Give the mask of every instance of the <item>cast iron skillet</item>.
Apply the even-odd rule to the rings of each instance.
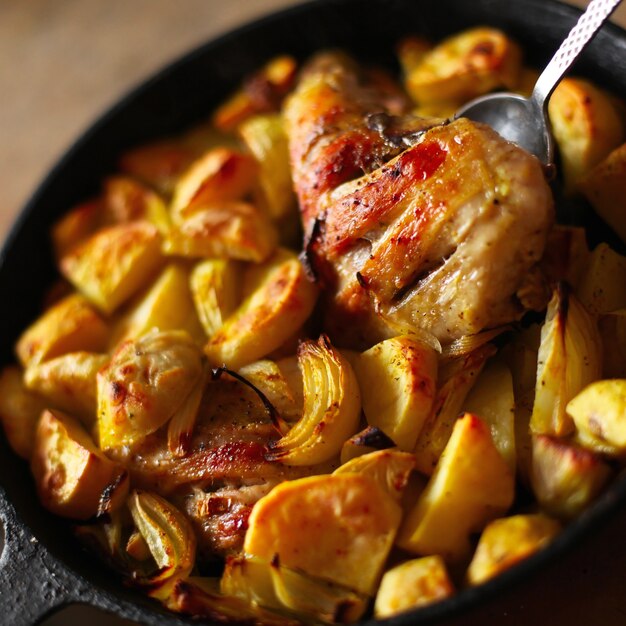
[[[179,131],[202,119],[247,74],[273,55],[289,52],[303,59],[318,48],[345,47],[365,61],[375,61],[394,68],[393,47],[402,34],[421,33],[435,40],[473,25],[488,24],[502,28],[522,44],[528,62],[539,66],[546,61],[578,17],[579,10],[547,0],[317,0],[277,14],[240,29],[198,49],[144,83],[105,115],[75,144],[51,172],[22,213],[0,254],[0,296],[2,304],[2,332],[0,338],[0,364],[13,361],[12,345],[22,329],[39,314],[43,290],[55,277],[48,237],[50,226],[68,207],[96,192],[103,176],[115,170],[116,157],[129,146]],[[6,541],[0,560],[0,622],[14,626],[29,625],[62,606],[78,601],[148,625],[173,625],[191,622],[168,613],[136,591],[127,588],[95,558],[81,548],[65,522],[45,512],[38,504],[27,464],[17,458],[0,435],[0,514]],[[597,550],[589,536],[604,531],[626,508],[626,477],[615,482],[597,503],[563,532],[549,548],[482,587],[462,591],[448,601],[390,620],[394,626],[434,623],[497,623],[513,605],[552,586],[557,603],[567,596],[567,585],[559,597],[555,581],[568,578],[562,573],[572,566],[574,549]],[[575,68],[623,97],[626,93],[626,32],[607,24]],[[603,228],[591,223],[597,234]]]

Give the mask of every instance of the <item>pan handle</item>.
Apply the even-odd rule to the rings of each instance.
[[[0,531],[5,533],[0,538],[0,571],[0,623],[16,626],[32,626],[57,609],[74,602],[89,603],[94,590],[86,583],[66,570],[32,534],[20,520],[13,506],[6,496],[4,491],[0,486]]]

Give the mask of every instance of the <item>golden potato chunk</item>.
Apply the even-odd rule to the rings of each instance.
[[[45,407],[45,399],[27,389],[24,383],[22,369],[17,366],[6,366],[0,373],[0,420],[11,448],[20,456],[25,459],[30,459],[34,441],[34,436],[38,420]]]
[[[217,109],[213,117],[213,121],[216,127],[225,132],[233,131],[240,124],[253,115],[280,110],[280,106],[283,98],[289,91],[296,77],[297,63],[293,57],[284,55],[273,58],[263,67],[245,81],[243,87],[236,92]]]
[[[202,208],[170,226],[163,247],[166,254],[195,258],[211,257],[235,259],[259,263],[265,260],[276,248],[278,237],[276,230],[269,218],[253,205],[245,202],[231,201]]]
[[[381,488],[375,480],[366,475],[347,473],[346,474],[313,476],[282,483],[256,503],[250,516],[244,546],[245,553],[269,562],[276,559],[287,568],[300,570],[305,573],[368,595],[374,594],[401,519],[401,509],[394,499]]]
[[[549,517],[539,514],[517,515],[492,521],[483,531],[476,550],[468,569],[467,576],[468,582],[472,585],[478,585],[494,577],[530,556],[548,544],[562,530],[559,522]]]
[[[626,451],[626,380],[618,379],[598,381],[588,386],[569,402],[567,406],[567,411],[575,423],[578,439],[583,446],[603,454],[614,456],[622,456]]]
[[[503,361],[489,362],[480,375],[475,385],[469,393],[464,403],[465,411],[478,415],[489,427],[495,445],[513,472],[516,466],[515,423],[515,405],[513,383],[511,372]]]
[[[502,32],[496,29],[484,27],[478,27],[450,37],[425,54],[420,63],[409,72],[406,78],[406,87],[410,95],[420,104],[429,104],[435,102],[462,102],[502,87],[512,90],[517,86],[521,67],[521,52],[518,46]]]
[[[128,339],[136,339],[154,328],[161,330],[184,330],[197,342],[202,345],[206,339],[195,309],[191,294],[189,282],[189,271],[181,265],[173,263],[167,266],[146,292],[139,297],[137,301],[132,303],[113,329],[111,346]]]
[[[560,153],[562,170],[566,189],[573,191],[577,185],[588,172],[624,141],[624,130],[622,122],[609,96],[587,80],[576,78],[565,78],[559,84],[549,100],[548,111],[553,133]]]
[[[573,422],[566,412],[566,404],[588,384],[600,378],[602,363],[600,351],[601,343],[596,321],[569,290],[560,285],[555,291],[547,310],[546,319],[541,331],[541,341],[538,354],[538,362],[534,404],[530,424],[532,434],[567,435],[574,430]]]
[[[208,338],[212,337],[222,326],[227,318],[233,313],[240,301],[242,269],[241,264],[229,259],[208,259],[195,266],[191,273],[190,282],[193,300],[199,317]]]
[[[579,188],[592,205],[595,211],[608,223],[624,242],[626,242],[626,221],[625,217],[626,209],[626,142],[612,151],[585,176],[580,183]]]
[[[109,359],[108,355],[88,352],[72,352],[30,367],[26,370],[24,380],[27,387],[32,391],[36,392],[46,399],[49,408],[58,409],[80,419],[88,429],[95,423],[97,410],[96,376],[99,369],[107,363]]]
[[[269,215],[274,219],[283,217],[295,208],[296,200],[292,181],[287,138],[281,114],[257,115],[248,119],[239,126],[238,131],[247,147],[256,160],[259,166],[258,182],[264,207]]]
[[[135,444],[159,428],[175,415],[178,410],[183,410],[186,400],[203,378],[203,361],[201,351],[185,331],[154,331],[136,340],[129,340],[121,344],[106,367],[100,370],[97,376],[99,445],[104,450]]]
[[[557,438],[542,435],[533,437],[533,449],[531,483],[537,500],[543,509],[559,517],[572,518],[581,513],[595,498],[604,486],[611,475],[610,467],[596,454]]]
[[[317,298],[317,287],[309,282],[297,256],[286,249],[279,249],[267,262],[249,269],[246,278],[248,295],[239,307],[209,340],[205,348],[206,353],[213,364],[218,365],[224,364],[233,370],[262,358],[280,346],[300,328],[312,312]]]
[[[361,410],[361,401],[358,383],[351,366],[344,356],[330,344],[329,338],[323,334],[317,342],[310,340],[301,343],[298,350],[298,358],[303,377],[304,393],[304,404],[302,416],[282,438],[270,444],[270,452],[266,457],[290,465],[312,465],[329,461],[339,453],[344,443],[358,428]]]
[[[139,146],[130,150],[123,155],[119,163],[121,170],[125,173],[153,187],[163,194],[167,195],[171,194],[178,179],[198,156],[197,151],[179,141],[167,140],[161,140]]]
[[[589,312],[597,315],[611,312],[626,307],[626,257],[617,253],[607,243],[601,243],[593,250],[580,279],[576,292],[579,299]]]
[[[449,441],[426,488],[411,511],[405,517],[397,542],[400,547],[410,552],[423,555],[440,554],[446,561],[456,562],[466,557],[470,550],[470,535],[481,530],[487,522],[503,514],[511,506],[514,496],[514,474],[494,445],[488,426],[478,417],[468,413],[456,421]]]
[[[120,507],[124,502],[128,491],[129,481],[127,472],[121,467],[109,460],[96,446],[77,421],[59,411],[45,411],[42,415],[37,427],[31,463],[31,468],[42,505],[55,514],[69,518],[85,520],[102,513],[112,511]]]
[[[444,563],[440,556],[434,555],[408,561],[394,567],[384,573],[376,598],[374,606],[374,616],[380,619],[393,616],[405,611],[436,602],[440,601],[454,594],[454,587],[449,577]]]
[[[103,207],[101,199],[97,199],[84,202],[74,207],[62,216],[53,226],[51,232],[53,245],[57,261],[70,252],[73,248],[96,232],[103,224]]]
[[[109,328],[102,318],[82,295],[73,294],[64,298],[48,309],[45,313],[23,332],[16,344],[16,353],[21,363],[26,367],[36,365],[44,361],[67,353],[79,351],[102,352],[106,349],[109,335]]]
[[[437,355],[434,349],[407,336],[399,336],[380,342],[354,359],[355,371],[362,394],[363,408],[368,424],[380,429],[403,450],[412,451],[423,425],[430,413],[435,395],[437,380]]]
[[[170,209],[175,222],[178,218],[183,218],[205,207],[242,199],[251,191],[256,180],[258,167],[252,156],[229,148],[217,147],[208,151],[200,158],[194,162],[177,183],[175,188]]]
[[[161,237],[156,227],[146,221],[137,221],[101,229],[94,235],[73,249],[60,260],[60,268],[63,275],[87,298],[105,313],[111,313],[149,282],[152,276],[162,264],[163,260],[160,250],[161,244]]]

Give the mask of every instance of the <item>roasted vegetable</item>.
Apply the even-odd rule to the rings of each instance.
[[[574,428],[572,420],[566,413],[565,407],[570,400],[587,385],[600,377],[602,364],[601,357],[601,343],[596,322],[573,294],[561,285],[556,289],[548,307],[546,319],[541,331],[534,405],[530,425],[533,434],[545,434],[563,436],[572,432]]]
[[[384,574],[375,600],[374,613],[377,618],[387,618],[402,612],[442,600],[454,594],[454,587],[448,576],[444,562],[440,557],[435,555],[407,561],[388,570]]]
[[[96,376],[99,369],[105,365],[109,359],[108,355],[88,352],[73,352],[30,367],[25,372],[24,381],[29,390],[36,392],[45,399],[49,408],[55,408],[79,418],[89,430],[96,421],[97,407],[97,397]]]
[[[347,473],[346,474],[313,476],[283,483],[276,487],[255,505],[250,516],[244,546],[245,553],[268,562],[277,559],[280,564],[290,569],[295,569],[370,596],[374,594],[386,559],[391,548],[401,519],[401,509],[392,496],[380,487],[376,480],[366,475]]]
[[[470,534],[482,530],[486,523],[507,511],[513,502],[514,492],[514,475],[493,443],[488,427],[480,418],[468,413],[456,421],[452,434],[427,486],[412,509],[405,518],[398,536],[398,546],[415,554],[440,554],[447,562],[457,562],[468,556],[470,549]]]
[[[306,341],[301,344],[298,351],[299,364],[302,371],[304,388],[304,404],[302,416],[283,437],[271,445],[269,458],[290,465],[312,465],[328,461],[339,453],[345,440],[357,431],[361,408],[361,402],[358,384],[352,368],[347,361],[331,344],[327,336],[323,336],[317,341]]]
[[[38,364],[46,360],[72,352],[81,351],[101,352],[106,348],[109,332],[108,325],[82,295],[74,294],[64,298],[51,307],[20,336],[16,345],[16,352],[21,363],[26,367]]]
[[[437,355],[433,349],[408,337],[401,336],[386,340],[374,346],[360,355],[355,361],[355,370],[361,391],[363,402],[363,409],[369,425],[380,429],[403,450],[412,451],[424,423],[431,411],[437,382]]]
[[[44,411],[37,427],[31,461],[31,467],[40,500],[47,509],[58,515],[75,519],[85,520],[121,507],[128,493],[129,481],[128,474],[123,468],[109,460],[96,446],[77,421],[58,411]]]
[[[60,260],[60,268],[63,275],[91,302],[104,312],[110,314],[148,283],[151,277],[162,265],[163,259],[160,251],[161,237],[156,227],[147,221],[137,221],[103,228],[74,248]]]
[[[156,494],[144,491],[133,491],[128,499],[128,504],[135,526],[145,541],[158,568],[158,572],[146,580],[140,577],[137,582],[148,587],[150,596],[163,600],[169,596],[172,586],[179,580],[183,580],[189,576],[195,564],[196,539],[193,529],[185,516],[166,500]]]
[[[606,483],[612,473],[609,466],[597,455],[590,451],[553,437],[538,435],[533,438],[533,449],[531,481],[533,490],[538,502],[544,510],[560,518],[572,518],[579,514],[594,500]]]
[[[298,329],[301,327],[312,311],[317,297],[317,288],[308,281],[304,270],[295,254],[284,249],[279,249],[272,258],[260,265],[249,269],[246,276],[247,289],[243,302],[210,339],[205,348],[210,361],[216,365],[224,364],[231,369],[236,369],[264,357],[277,348]]]
[[[598,381],[588,386],[577,395],[568,403],[566,410],[573,420],[576,427],[577,438],[583,446],[600,453],[612,456],[622,456],[626,451],[626,380],[610,380]]]
[[[154,331],[136,340],[125,341],[118,347],[109,364],[97,374],[99,446],[104,450],[138,443],[149,434],[157,430],[178,412],[189,410],[186,401],[196,386],[202,383],[204,369],[201,351],[184,331]]]
[[[23,371],[16,365],[4,367],[0,373],[0,419],[6,436],[12,449],[20,456],[25,459],[29,460],[33,449],[35,430],[40,416],[46,405],[44,399],[26,388],[23,378]]]
[[[549,544],[561,529],[561,524],[557,521],[540,513],[529,515],[517,515],[492,521],[487,525],[482,534],[467,573],[468,582],[472,585],[481,584],[513,566]]]

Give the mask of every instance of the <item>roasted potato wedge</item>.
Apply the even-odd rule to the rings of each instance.
[[[252,189],[256,179],[258,166],[253,158],[248,154],[228,148],[217,147],[210,150],[193,163],[177,183],[175,187],[170,209],[174,221],[187,217],[195,212],[206,207],[243,199]]]
[[[75,519],[85,520],[102,513],[115,510],[122,506],[128,493],[129,481],[128,473],[121,467],[111,461],[101,452],[76,420],[58,411],[44,411],[37,426],[31,461],[31,467],[40,500],[44,507],[58,515]]]
[[[575,294],[590,313],[598,315],[611,312],[619,309],[626,308],[626,257],[619,254],[605,243],[601,243],[593,251],[582,274]]]
[[[282,100],[291,87],[295,79],[297,68],[297,61],[291,56],[284,55],[273,58],[262,68],[246,80],[241,90],[237,91],[217,109],[213,117],[214,125],[222,131],[227,132],[235,130],[240,124],[250,117],[258,114],[279,111]]]
[[[33,447],[35,430],[40,416],[46,405],[45,399],[29,390],[24,383],[22,368],[15,366],[6,366],[0,373],[0,419],[7,439],[12,449],[20,456],[25,459],[30,459]]]
[[[426,53],[420,63],[409,72],[406,78],[406,89],[418,104],[429,104],[435,102],[455,102],[460,103],[498,88],[505,87],[511,91],[518,85],[521,66],[521,52],[518,46],[502,32],[496,29],[484,27],[477,27],[453,36],[445,40]]]
[[[618,379],[598,381],[589,385],[573,398],[568,404],[566,410],[573,420],[576,427],[576,435],[581,444],[585,447],[603,454],[611,456],[622,456],[626,451],[626,380]]]
[[[53,245],[57,262],[67,254],[76,246],[92,235],[103,225],[104,211],[102,199],[98,198],[84,202],[74,207],[60,218],[53,226],[51,232]]]
[[[362,396],[363,408],[368,424],[381,430],[403,450],[412,451],[424,423],[431,412],[437,384],[437,355],[434,349],[407,336],[399,336],[379,343],[363,353],[355,359],[354,365]]]
[[[467,580],[472,585],[478,585],[494,577],[530,556],[550,543],[553,538],[561,531],[561,523],[547,516],[540,514],[528,514],[507,517],[490,522],[483,532],[467,572]]]
[[[374,605],[374,616],[380,619],[394,616],[402,612],[442,600],[454,594],[454,587],[448,575],[445,564],[439,556],[433,555],[407,561],[388,570],[383,575]]]
[[[259,263],[267,259],[276,248],[278,237],[276,229],[267,216],[253,205],[245,202],[231,201],[210,206],[206,206],[170,225],[163,247],[165,254],[196,258],[205,258],[210,257],[234,259]]]
[[[190,283],[192,295],[196,310],[207,337],[211,337],[221,328],[225,321],[235,310],[241,299],[240,286],[241,288],[242,267],[240,263],[229,259],[208,259],[197,264],[192,271],[190,277]]]
[[[191,293],[189,272],[183,265],[170,263],[161,273],[145,293],[141,294],[137,300],[131,303],[129,307],[117,322],[112,332],[111,346],[115,346],[122,341],[129,339],[137,339],[154,328],[161,330],[184,330],[201,346],[207,340],[197,315]]]
[[[132,178],[123,176],[116,176],[106,179],[104,186],[103,201],[105,217],[104,224],[118,224],[141,220],[145,220],[155,223],[167,210],[164,200],[156,192]]]
[[[541,341],[538,354],[538,363],[534,405],[529,427],[533,434],[546,434],[558,436],[565,436],[574,430],[573,422],[566,412],[566,404],[587,385],[600,378],[602,365],[601,352],[601,342],[596,321],[571,292],[561,285],[556,289],[548,307],[546,319],[541,332]]]
[[[543,435],[533,437],[533,452],[531,482],[534,493],[541,507],[546,511],[558,517],[569,519],[581,513],[595,498],[604,486],[611,475],[611,469],[598,455],[560,439]]]
[[[261,265],[248,270],[246,277],[248,295],[237,309],[208,341],[205,351],[211,362],[217,365],[224,364],[233,370],[264,357],[280,346],[300,328],[312,312],[317,296],[317,287],[308,281],[304,270],[295,253],[280,248],[268,261]]]
[[[259,165],[258,179],[263,207],[273,219],[283,218],[296,208],[296,201],[291,174],[287,137],[280,114],[257,115],[248,119],[239,126],[238,131],[248,149]]]
[[[167,197],[171,194],[178,179],[198,156],[198,151],[180,141],[172,140],[160,140],[151,143],[139,146],[128,151],[123,155],[119,162],[120,168],[123,172],[149,185]]]
[[[489,427],[495,445],[513,472],[516,466],[515,437],[515,403],[512,377],[510,371],[504,362],[496,361],[488,363],[481,373],[476,383],[469,393],[463,405],[466,411],[478,415]]]
[[[624,242],[626,242],[626,221],[623,216],[626,211],[626,142],[612,151],[600,162],[580,181],[579,188],[592,205],[595,211],[608,223]]]
[[[549,100],[548,111],[552,129],[560,154],[564,181],[567,190],[574,191],[588,172],[624,141],[624,130],[622,122],[609,96],[598,88],[590,81],[578,78],[565,78],[559,84]]]
[[[397,539],[398,545],[409,552],[422,555],[439,554],[448,562],[455,563],[467,557],[470,551],[470,535],[483,529],[487,522],[505,513],[512,504],[514,496],[514,475],[494,444],[488,426],[478,417],[468,413],[456,421],[451,436],[427,486],[412,509],[405,517]]]
[[[310,340],[301,343],[298,352],[299,364],[302,371],[304,390],[304,405],[301,417],[282,438],[270,444],[270,451],[267,458],[289,465],[313,465],[329,461],[339,453],[344,443],[358,428],[361,409],[361,401],[358,383],[351,367],[345,357],[331,345],[328,337],[323,335],[317,342]]]
[[[114,354],[109,364],[98,372],[97,383],[99,445],[104,450],[135,444],[162,426],[181,409],[185,408],[185,402],[196,386],[203,382],[204,367],[201,350],[184,331],[154,331],[137,339],[123,342]]]
[[[373,478],[361,474],[346,474],[313,476],[282,483],[255,504],[250,517],[244,545],[245,553],[269,562],[276,558],[287,568],[295,569],[370,596],[374,594],[401,519],[401,509],[392,497],[385,492]]]
[[[91,302],[104,312],[110,314],[147,284],[163,263],[161,252],[161,237],[156,227],[147,221],[136,221],[102,229],[82,243],[75,247],[60,260],[60,268],[63,275]]]
[[[91,428],[96,420],[97,408],[96,373],[109,361],[109,355],[87,352],[72,352],[30,367],[25,372],[24,381],[27,388],[45,398],[49,408],[58,409],[80,419],[87,429]]]
[[[22,333],[16,345],[16,353],[21,363],[26,367],[36,365],[44,361],[67,353],[79,351],[102,352],[106,349],[110,332],[107,324],[82,295],[73,294],[64,298],[51,307]]]

